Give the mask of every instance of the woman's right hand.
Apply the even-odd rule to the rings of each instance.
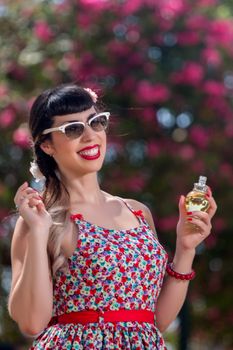
[[[52,224],[52,219],[50,215],[47,211],[43,202],[38,192],[29,186],[27,182],[19,187],[14,198],[15,205],[18,209],[19,213],[23,218],[29,227],[32,231],[33,229],[41,226],[45,229],[49,230]]]

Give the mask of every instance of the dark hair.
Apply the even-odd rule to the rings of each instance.
[[[29,125],[31,132],[32,136],[34,140],[39,137],[44,129],[51,127],[53,120],[53,116],[60,116],[68,114],[77,113],[84,111],[91,108],[95,104],[90,93],[83,88],[79,86],[73,84],[71,85],[60,85],[52,89],[49,89],[45,91],[37,97],[32,106],[30,114]]]
[[[40,146],[45,140],[51,138],[50,134],[46,135],[42,135],[43,130],[52,126],[54,117],[81,112],[91,108],[93,106],[97,109],[96,104],[88,90],[75,84],[63,84],[53,88],[46,90],[39,95],[34,102],[30,111],[29,126],[34,143],[34,157],[38,165],[40,170],[46,179],[45,188],[45,195],[50,192],[46,199],[46,204],[49,208],[61,195],[61,184],[56,174],[57,165],[54,159],[43,151]]]
[[[81,112],[90,109],[93,105],[98,112],[98,110],[95,99],[90,90],[81,87],[74,84],[65,84],[45,91],[38,96],[34,102],[31,109],[29,122],[29,126],[34,143],[33,151],[35,160],[46,179],[45,182],[45,189],[43,193],[43,201],[47,210],[51,215],[54,223],[50,229],[47,249],[53,276],[59,268],[67,268],[68,264],[66,259],[61,249],[61,242],[66,230],[66,226],[69,221],[69,194],[65,186],[62,182],[56,170],[57,165],[54,159],[43,151],[40,146],[47,139],[51,138],[50,134],[46,135],[42,135],[43,130],[52,126],[54,117]]]

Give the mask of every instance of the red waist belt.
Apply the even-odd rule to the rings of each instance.
[[[92,310],[88,311],[73,312],[54,317],[50,320],[49,326],[58,323],[79,323],[84,325],[90,323],[98,323],[101,316],[104,322],[109,322],[113,323],[122,322],[131,322],[135,321],[140,323],[145,322],[155,324],[154,315],[153,311],[145,310],[129,310],[121,309],[121,310],[101,312]]]

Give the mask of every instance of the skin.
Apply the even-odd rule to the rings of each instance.
[[[14,231],[11,248],[12,270],[12,282],[8,307],[10,315],[18,324],[23,333],[35,335],[43,330],[51,319],[53,298],[51,272],[47,254],[47,245],[49,230],[52,224],[52,220],[38,194],[25,182],[17,191],[14,201],[18,206],[20,215]],[[119,229],[127,229],[139,226],[139,222],[120,199],[105,192],[100,189],[97,178],[97,172],[101,169],[106,151],[106,131],[95,132],[87,126],[84,132],[80,138],[73,140],[68,139],[62,132],[53,132],[50,140],[46,140],[41,146],[44,152],[54,157],[58,165],[60,174],[70,195],[70,213],[82,213],[86,220],[106,228]],[[208,195],[210,207],[207,213],[201,212],[187,213],[185,209],[185,197],[181,195],[179,203],[179,220],[177,226],[177,232],[176,247],[173,262],[174,271],[188,274],[192,268],[196,247],[211,233],[211,220],[216,210],[216,205],[209,188]],[[189,283],[185,280],[178,280],[166,275],[158,300],[156,314],[157,327],[163,332],[176,317],[185,299]],[[73,253],[76,246],[77,236],[74,223],[70,222],[62,244],[62,249],[67,257]],[[53,126],[58,126],[69,121],[85,121],[95,112],[94,107],[86,111],[70,115],[55,117]],[[98,144],[100,148],[100,158],[90,161],[84,160],[78,153],[82,148]],[[142,210],[151,228],[155,232],[153,220],[150,210],[143,204],[131,199],[125,200],[136,210]],[[191,219],[196,226],[195,230],[190,228]]]

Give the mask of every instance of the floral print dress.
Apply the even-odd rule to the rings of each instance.
[[[78,225],[79,235],[76,248],[72,256],[68,258],[69,272],[58,272],[54,281],[53,317],[66,313],[89,310],[97,310],[101,312],[121,309],[132,310],[143,309],[155,312],[157,299],[161,288],[167,262],[167,254],[157,239],[154,232],[150,228],[143,215],[142,211],[134,211],[128,204],[124,202],[138,219],[139,223],[138,227],[124,230],[106,229],[86,221],[80,214],[72,215],[71,219]],[[141,323],[135,321],[114,323],[102,321],[100,316],[99,322],[82,325],[73,323],[48,325],[34,341],[31,350],[53,349],[76,350],[162,350],[166,349],[163,338],[155,324],[145,322]]]

